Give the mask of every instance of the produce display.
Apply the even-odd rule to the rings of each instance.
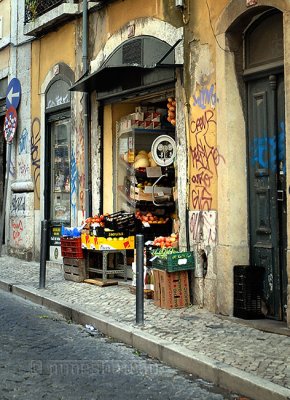
[[[166,100],[168,101],[167,106],[168,110],[168,114],[167,121],[171,123],[174,127],[176,124],[176,102],[174,98],[170,97]]]
[[[156,162],[153,160],[151,152],[147,152],[146,150],[140,150],[135,156],[130,153],[132,152],[128,152],[123,155],[124,162],[125,161],[129,163],[134,165],[132,166],[136,169],[142,168],[153,167],[157,166]]]
[[[96,226],[105,227],[105,218],[109,216],[108,212],[107,214],[97,215],[90,217],[88,217],[85,221],[85,229],[89,229],[91,224],[96,224]]]
[[[125,235],[134,234],[136,226],[136,221],[134,213],[128,213],[121,211],[116,213],[110,214],[108,213],[87,218],[83,227],[83,230],[89,231],[91,235],[97,236],[114,237],[121,237]]]
[[[156,237],[153,242],[153,246],[157,246],[163,249],[164,248],[176,248],[178,244],[178,235],[174,233],[170,234],[172,235],[166,237],[162,236]],[[155,252],[154,255],[156,255]],[[163,254],[165,254],[164,252]]]
[[[168,222],[169,220],[169,218],[168,217],[164,218],[165,217],[159,217],[155,215],[150,212],[145,212],[137,211],[135,214],[136,218],[142,221],[142,222],[146,222],[150,224],[164,224]]]
[[[162,247],[164,248],[160,248],[152,250],[152,252],[151,252],[153,257],[157,257],[161,259],[167,259],[167,256],[170,254],[177,253],[178,251],[177,249],[170,247],[172,248]]]

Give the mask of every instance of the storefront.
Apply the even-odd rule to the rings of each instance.
[[[152,240],[157,237],[168,237],[173,233],[178,234],[178,223],[176,149],[176,71],[181,65],[176,63],[175,50],[181,40],[171,45],[153,36],[142,35],[128,40],[119,45],[97,71],[76,83],[71,90],[92,92],[91,101],[97,100],[97,123],[102,127],[99,141],[100,169],[100,209],[93,206],[94,214],[114,213],[124,211],[134,214],[138,221],[137,233],[144,233],[145,240]],[[92,121],[96,121],[96,116],[92,115]],[[96,176],[96,171],[92,170],[92,176]],[[92,160],[92,169],[95,161]]]

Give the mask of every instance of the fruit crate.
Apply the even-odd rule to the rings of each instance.
[[[194,257],[192,252],[172,252],[174,253],[168,254],[164,257],[160,257],[156,256],[156,258],[152,260],[152,267],[158,269],[165,270],[168,272],[172,272],[188,270],[192,270],[195,268],[195,264]]]
[[[105,217],[104,221],[107,228],[111,229],[116,231],[129,230],[131,231],[135,229],[135,224],[136,220],[134,214],[135,213],[128,213],[124,211],[120,211],[109,215]]]
[[[64,277],[66,281],[67,280],[79,283],[84,281],[87,278],[86,261],[85,259],[65,258],[64,257],[63,262]]]
[[[83,252],[81,244],[81,238],[79,237],[77,238],[61,237],[61,253],[62,257],[80,259],[84,258]]]
[[[241,265],[234,266],[234,316],[239,318],[246,319],[259,319],[265,317],[261,310],[262,306],[263,288],[263,277],[265,272],[263,267],[257,267]]]

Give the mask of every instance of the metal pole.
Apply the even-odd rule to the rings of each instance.
[[[136,324],[144,324],[144,235],[138,234],[136,236]]]
[[[85,158],[84,162],[85,178],[85,211],[86,213],[84,217],[86,218],[91,215],[90,188],[89,179],[89,114],[89,97],[88,93],[84,92],[83,97],[83,106],[84,128],[84,148]],[[87,0],[83,0],[83,27],[82,50],[83,74],[86,74],[88,71],[88,5]]]
[[[1,218],[0,223],[0,257],[2,254],[2,247],[4,231],[5,217],[6,211],[7,193],[8,187],[9,175],[11,159],[12,144],[11,142],[7,142],[7,152],[6,171],[5,178],[4,191],[3,202]]]
[[[47,230],[48,222],[47,220],[43,220],[42,222],[41,220],[41,243],[40,266],[39,287],[41,289],[45,288],[46,274],[46,261],[47,245],[46,247],[47,239]]]

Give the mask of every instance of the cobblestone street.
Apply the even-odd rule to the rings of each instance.
[[[235,319],[225,319],[194,306],[182,309],[164,310],[155,306],[152,300],[145,300],[145,324],[140,330],[153,336],[181,346],[189,350],[250,374],[256,377],[264,379],[283,388],[290,389],[290,337],[261,331],[241,324]],[[128,287],[121,285],[102,288],[82,283],[76,283],[64,280],[61,267],[50,267],[47,271],[46,289],[38,289],[39,279],[39,264],[25,262],[8,257],[1,257],[0,280],[15,285],[22,285],[37,291],[37,293],[49,296],[76,307],[84,307],[87,313],[98,313],[130,327],[135,327],[135,297],[129,291]]]
[[[1,344],[0,373],[1,381],[0,390],[1,400],[19,399],[24,400],[37,400],[42,399],[55,400],[68,399],[72,400],[119,399],[148,399],[221,400],[232,400],[238,397],[225,392],[215,387],[209,383],[181,373],[158,362],[152,360],[129,347],[104,337],[100,332],[87,330],[81,326],[67,323],[61,316],[42,307],[31,303],[25,300],[0,291],[0,303],[1,323],[0,334]]]

